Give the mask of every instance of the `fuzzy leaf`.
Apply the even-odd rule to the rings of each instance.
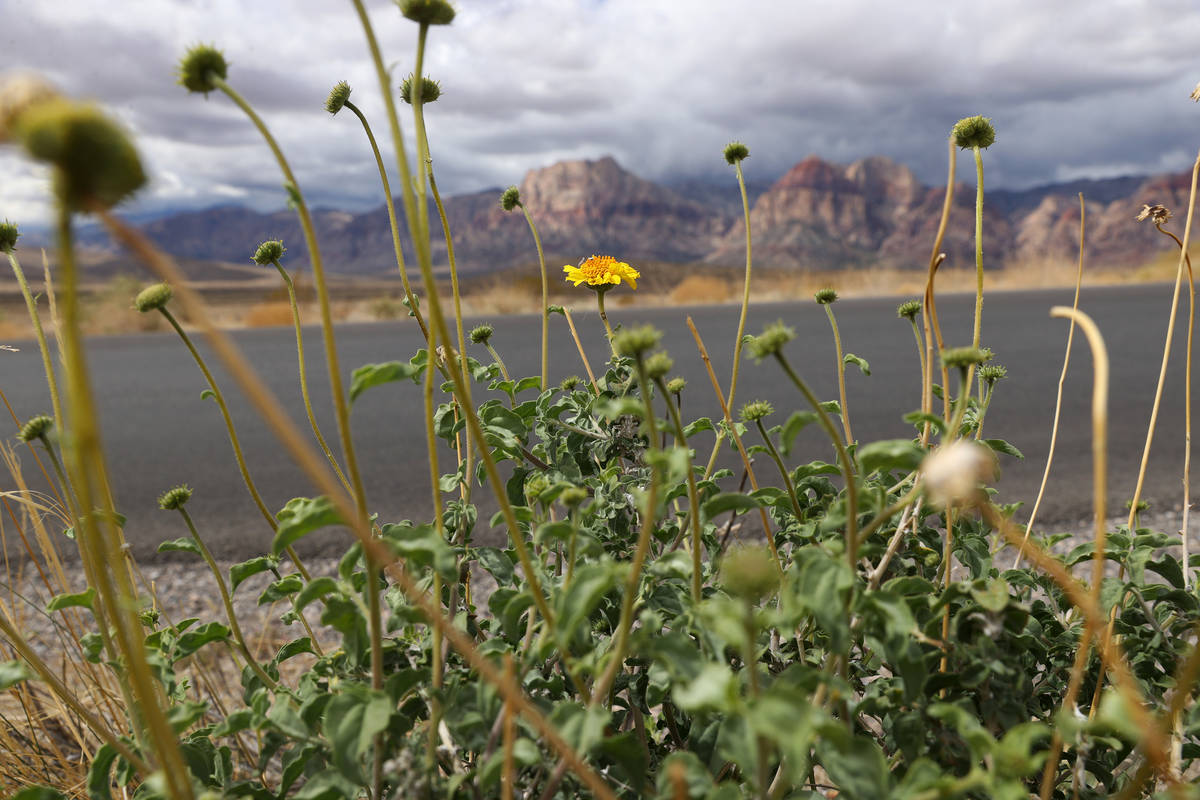
[[[89,587],[82,592],[71,594],[60,594],[51,599],[46,607],[47,612],[52,612],[71,607],[83,607],[94,611],[94,600],[96,593],[95,587]]]
[[[186,536],[177,539],[161,542],[157,548],[157,552],[188,552],[198,555],[202,554],[198,544],[192,536]]]
[[[234,592],[240,584],[248,578],[254,575],[268,570],[277,563],[277,559],[267,556],[260,556],[231,566],[229,571],[231,587],[229,591]]]
[[[352,372],[352,379],[349,394],[352,403],[364,392],[370,388],[387,383],[412,378],[421,371],[421,367],[408,362],[393,361],[384,363],[363,365]]]
[[[876,471],[885,473],[894,470],[906,472],[916,469],[920,464],[925,454],[922,448],[907,439],[894,439],[873,442],[859,447],[857,454],[864,476]]]
[[[330,500],[325,496],[313,498],[295,498],[287,503],[276,515],[279,525],[272,543],[272,553],[277,556],[296,541],[315,530],[329,526],[345,524]]]
[[[24,681],[34,678],[34,674],[23,661],[11,660],[13,661],[0,662],[0,691],[6,691],[16,685]]]
[[[846,353],[843,358],[843,364],[854,364],[860,369],[865,376],[870,376],[871,373],[869,363],[864,359],[852,353]]]

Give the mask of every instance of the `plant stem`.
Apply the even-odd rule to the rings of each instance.
[[[8,259],[24,298],[38,344],[48,385],[55,422],[61,428],[63,421],[62,411],[56,378],[45,335],[36,306],[36,301],[31,292],[24,274],[15,255],[9,251]]]
[[[545,259],[539,233],[530,213],[523,203],[517,202],[531,230],[537,251],[541,276],[542,296],[541,310],[542,322],[541,373],[541,390],[545,391],[547,387],[548,371],[549,333],[548,282]]]
[[[603,288],[596,288],[596,293],[600,317],[606,330],[608,340],[612,349],[613,358],[617,355],[613,341],[614,337],[614,333],[606,314],[604,298],[607,289]]]
[[[838,328],[831,304],[824,304],[824,308],[832,328],[837,359],[837,369],[841,407],[841,416],[845,437],[845,442],[848,446],[854,442],[851,430],[845,383],[845,366],[843,355],[842,345]]]
[[[922,390],[922,411],[926,414],[932,414],[932,377],[934,357],[934,340],[936,335],[938,352],[942,349],[942,337],[937,318],[934,294],[934,281],[937,269],[945,257],[940,251],[948,224],[954,194],[957,152],[955,139],[952,135],[948,140],[948,174],[942,212],[930,259],[927,281],[923,298],[923,314],[925,338],[924,376]],[[927,421],[924,426],[921,441],[922,446],[928,446],[932,425]],[[946,372],[943,366],[943,387],[947,381]]]
[[[292,278],[277,260],[270,262],[276,267],[287,288],[295,330],[301,393],[307,416],[316,439],[330,464],[348,493],[353,491],[351,487],[325,440],[316,421],[312,408],[309,394],[300,317],[296,294]]]
[[[274,692],[279,686],[260,666],[246,642],[238,621],[226,583],[220,569],[196,528],[186,508],[180,506],[177,510],[183,518],[205,561],[214,575],[230,627],[238,647],[250,668],[264,685]]]
[[[192,788],[179,743],[160,704],[160,696],[144,652],[142,626],[137,615],[136,598],[122,556],[123,537],[113,521],[115,512],[110,506],[95,514],[97,493],[108,481],[79,322],[79,300],[77,267],[74,256],[71,213],[60,200],[57,219],[57,236],[64,287],[63,322],[64,357],[69,411],[71,448],[65,454],[81,512],[77,522],[77,540],[96,566],[97,589],[111,620],[100,620],[101,626],[112,624],[136,703],[132,713],[147,727],[148,738],[162,763],[167,789],[173,800],[192,800]]]
[[[977,289],[974,319],[972,347],[978,348],[980,344],[984,278],[982,246],[983,226],[984,176],[981,148],[977,145],[972,148],[975,162],[977,177],[977,186],[975,210],[975,248],[977,279]]]
[[[1038,493],[1026,527],[1025,540],[1030,536],[1046,488],[1056,446],[1065,380],[1069,363],[1075,327],[1075,319],[1071,316],[1062,369],[1059,378],[1048,455]],[[1085,209],[1083,194],[1079,192],[1080,210],[1080,242],[1077,274],[1072,309],[1078,309],[1084,259]],[[1019,566],[1023,556],[1024,548],[1023,543],[1011,568],[1015,569]]]
[[[564,307],[563,314],[566,320],[580,356],[594,393],[599,395],[599,389],[595,377],[573,321],[569,310]]]
[[[351,110],[359,119],[370,144],[381,179],[395,255],[405,294],[410,309],[427,343],[429,339],[427,327],[419,309],[418,300],[412,291],[404,260],[392,193],[384,164],[374,136],[366,118],[351,101],[346,100],[345,107]]]
[[[489,341],[484,345],[495,361],[500,370],[501,374],[506,381],[511,381],[511,378],[506,367],[504,362],[498,353],[491,344]]]
[[[755,419],[754,423],[767,447],[769,455],[776,466],[780,474],[792,505],[793,511],[798,522],[804,517],[792,480],[778,451],[762,423],[761,419]]]
[[[433,360],[436,356],[437,336],[435,329],[430,338],[430,362],[426,367],[423,385],[424,416],[431,484],[435,528],[439,539],[445,540],[442,494],[440,488],[440,474],[437,439],[434,427],[434,375]],[[442,711],[440,703],[435,697],[431,702],[427,747],[427,754],[431,771],[436,767],[436,751],[438,732]],[[431,638],[432,684],[435,695],[441,689],[443,677],[442,638],[440,631],[434,627]],[[442,584],[440,575],[434,570],[432,593],[434,601],[440,608],[442,601]],[[382,762],[382,758],[378,758],[376,762]]]
[[[842,440],[830,418],[808,386],[791,367],[786,359],[780,351],[775,356],[784,371],[805,397],[817,414],[821,425],[836,449],[846,485],[847,499],[847,516],[845,536],[847,557],[852,573],[856,570],[858,545],[857,526],[858,503],[857,488],[853,466]]]
[[[691,586],[693,603],[699,603],[702,595],[701,519],[698,494],[690,449],[689,450],[679,409],[661,377],[654,381],[659,388],[669,412],[675,431],[676,446],[683,449],[688,455],[686,460],[687,468],[687,479],[692,533],[691,537],[692,563],[693,572]]]

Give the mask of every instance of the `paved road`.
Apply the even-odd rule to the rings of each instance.
[[[270,543],[270,533],[241,484],[216,406],[200,397],[204,380],[174,334],[94,338],[88,345],[115,494],[139,559],[150,556],[159,541],[185,534],[178,516],[157,510],[155,498],[163,490],[184,481],[196,489],[190,509],[218,555],[233,558],[259,553]],[[1069,290],[993,293],[984,302],[983,341],[1009,369],[1009,378],[999,385],[986,423],[987,434],[1008,439],[1025,453],[1025,462],[1005,457],[1000,500],[1032,502],[1043,470],[1067,323],[1047,316],[1051,306],[1071,302]],[[1110,452],[1110,513],[1117,513],[1132,493],[1158,370],[1171,289],[1168,285],[1087,289],[1081,303],[1105,332],[1112,361]],[[895,317],[897,298],[841,300],[835,306],[846,349],[870,361],[870,378],[852,369],[848,376],[851,420],[859,441],[912,435],[901,415],[920,406],[916,347],[907,323]],[[371,507],[384,520],[427,518],[430,506],[419,387],[407,382],[376,388],[355,403],[352,422]],[[1090,515],[1090,358],[1081,335],[1076,337],[1054,470],[1042,517],[1045,522],[1074,522]],[[664,341],[689,385],[684,399],[687,416],[720,413],[684,321],[690,313],[704,336],[722,382],[727,382],[738,309],[705,307],[612,312],[614,323],[651,322],[665,331]],[[824,312],[811,303],[759,305],[751,310],[750,333],[779,317],[797,330],[798,338],[789,348],[793,363],[824,400],[837,398],[834,349]],[[213,359],[211,363],[228,393],[252,474],[272,509],[312,490]],[[1183,380],[1181,367],[1169,375],[1145,495],[1160,510],[1180,504],[1183,454]],[[296,380],[294,338],[290,328],[237,332],[236,340],[303,429],[307,430]],[[345,373],[361,364],[409,357],[421,343],[414,324],[408,319],[391,323],[345,325],[338,329],[340,355]],[[36,346],[23,342],[19,353],[0,353],[0,386],[20,418],[48,411],[49,403]],[[539,318],[523,316],[496,319],[494,342],[514,375],[536,374],[538,367]],[[773,402],[780,423],[802,400],[772,364],[745,361],[738,403],[759,398]],[[318,418],[330,441],[337,440],[317,330],[305,330]],[[969,344],[973,296],[945,297],[938,305],[948,345]],[[563,319],[554,317],[552,343],[553,380],[583,372]],[[577,323],[595,366],[604,362],[606,347],[597,316],[580,314]],[[832,450],[815,432],[805,432],[796,460],[833,459]],[[307,544],[308,551],[339,552],[347,540],[332,532]],[[1183,329],[1180,325],[1174,357],[1181,366]],[[484,502],[479,519],[488,520],[492,503]],[[27,453],[22,459],[31,475],[37,471]],[[711,439],[700,439],[696,447],[707,454]]]

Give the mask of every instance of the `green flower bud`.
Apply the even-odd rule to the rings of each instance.
[[[500,199],[500,204],[505,211],[511,211],[515,208],[521,205],[519,190],[516,186],[511,186],[503,192]]]
[[[734,141],[724,147],[724,155],[725,159],[729,165],[734,165],[749,157],[749,151],[747,146],[740,142]]]
[[[226,80],[228,65],[222,53],[214,45],[195,45],[187,51],[177,67],[178,83],[191,92],[200,92],[206,94],[219,88],[216,82]]]
[[[982,347],[981,351],[983,355],[983,362],[990,362],[995,356],[994,352],[991,348],[987,347]]]
[[[979,371],[979,378],[989,385],[993,385],[997,382],[1007,377],[1007,369],[1001,365],[985,365]]]
[[[681,393],[686,386],[686,381],[681,377],[675,377],[667,382],[666,387],[669,392],[677,395]]]
[[[838,298],[837,292],[832,288],[824,288],[814,293],[814,298],[815,302],[821,305],[833,304]]]
[[[744,404],[740,412],[740,416],[743,421],[748,422],[756,422],[772,414],[774,410],[772,406],[769,402],[761,400],[757,400]]]
[[[143,313],[164,308],[173,296],[173,291],[168,283],[158,283],[143,289],[134,300],[134,308]]]
[[[560,502],[566,507],[570,509],[576,508],[589,498],[588,491],[582,487],[574,486],[570,486],[562,491],[559,496]]]
[[[281,241],[275,240],[269,240],[261,243],[252,258],[255,263],[264,266],[279,262],[282,256],[286,251]]]
[[[325,104],[325,110],[330,114],[335,115],[344,107],[350,96],[352,89],[346,81],[341,81],[334,86],[329,95]]]
[[[187,503],[192,494],[192,489],[185,485],[179,485],[167,491],[160,496],[158,500],[159,507],[163,510],[178,510]]]
[[[951,133],[957,145],[962,149],[978,147],[984,150],[995,142],[995,131],[990,119],[982,116],[975,116],[962,119],[954,125]]]
[[[567,392],[573,391],[576,388],[582,383],[582,380],[579,376],[573,375],[565,378],[560,382],[559,387],[562,391]]]
[[[562,305],[554,304],[549,304],[546,309],[548,314],[554,314],[565,315],[565,310]]]
[[[673,368],[673,360],[667,353],[659,351],[653,354],[646,359],[645,368],[647,373],[647,377],[654,381],[663,378]]]
[[[27,443],[45,437],[48,432],[53,425],[53,419],[45,415],[37,415],[28,420],[22,427],[16,437],[21,441]]]
[[[446,25],[451,23],[455,16],[455,8],[446,0],[396,0],[403,16],[423,25]]]
[[[11,253],[15,248],[19,233],[17,224],[6,220],[0,226],[0,252]]]
[[[987,359],[987,355],[983,349],[971,347],[960,347],[943,350],[941,354],[941,359],[944,366],[948,368],[956,368],[965,369],[974,364],[984,363]]]
[[[482,324],[472,329],[469,334],[469,338],[473,343],[486,345],[489,341],[494,332],[493,326],[486,324]]]
[[[777,566],[767,549],[762,546],[744,546],[733,549],[724,559],[720,568],[721,583],[730,594],[753,605],[777,591],[780,580],[780,574]]]
[[[422,104],[427,104],[432,103],[438,100],[441,94],[441,88],[440,83],[422,75],[421,82],[421,100]],[[412,103],[412,91],[413,75],[411,75],[405,78],[400,87],[400,96],[403,101],[410,104]]]
[[[1139,499],[1139,500],[1135,509],[1134,508],[1132,499],[1125,502],[1125,507],[1127,510],[1136,510],[1138,513],[1146,511],[1150,508],[1150,503],[1144,499]]]
[[[897,309],[897,314],[898,318],[905,318],[911,321],[915,319],[916,315],[921,311],[922,306],[920,301],[914,300],[909,300],[900,304]]]
[[[59,198],[71,211],[87,211],[94,205],[110,208],[144,185],[147,180],[137,152],[124,130],[97,107],[60,98],[38,103],[21,113],[15,124],[16,136],[32,158],[55,165],[54,188]]]
[[[643,325],[636,328],[621,331],[614,336],[613,345],[619,355],[634,356],[645,353],[657,346],[662,336],[661,332],[650,325]]]
[[[749,347],[751,353],[758,361],[770,356],[780,354],[785,344],[795,338],[795,333],[793,329],[785,325],[780,320],[765,328],[762,334],[750,340]]]

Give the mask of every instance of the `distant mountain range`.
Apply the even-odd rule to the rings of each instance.
[[[520,186],[522,200],[537,223],[551,269],[594,253],[609,253],[636,265],[641,261],[734,266],[744,263],[744,227],[739,193],[732,174],[722,184],[694,181],[663,185],[638,177],[609,157],[566,162],[528,172]],[[909,168],[884,157],[869,157],[844,166],[812,157],[803,160],[772,184],[748,186],[755,265],[787,269],[848,269],[877,266],[923,269],[927,264],[944,199],[944,186],[924,186]],[[985,196],[984,252],[990,266],[1041,260],[1073,260],[1077,254],[1079,217],[1078,192],[1084,192],[1088,213],[1087,263],[1098,266],[1142,265],[1172,243],[1135,217],[1145,202],[1183,211],[1189,187],[1187,174],[1069,182],[1020,191],[988,190]],[[264,214],[230,204],[150,219],[141,228],[166,251],[193,263],[189,273],[198,278],[197,262],[246,263],[262,239],[281,239],[288,249],[284,262],[294,268],[308,263],[296,214],[287,210]],[[498,205],[500,188],[446,198],[445,205],[460,270],[472,274],[533,264],[536,257],[528,227],[520,212],[506,213]],[[383,205],[365,214],[323,209],[313,212],[327,269],[350,275],[383,275],[396,270],[390,229]],[[974,186],[958,184],[944,246],[950,265],[973,265]],[[445,264],[447,252],[435,209],[431,209],[434,263]],[[93,246],[105,246],[99,231],[87,235]]]

